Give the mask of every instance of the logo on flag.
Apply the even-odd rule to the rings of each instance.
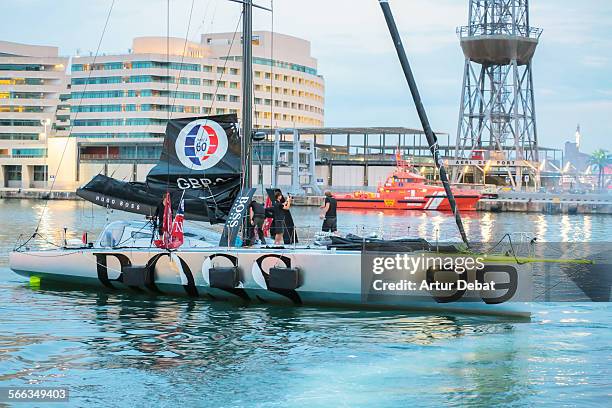
[[[216,122],[208,119],[199,119],[189,123],[180,131],[175,144],[176,153],[178,158],[185,167],[194,170],[206,170],[216,165],[226,155],[228,148],[228,140],[227,135],[223,127]]]

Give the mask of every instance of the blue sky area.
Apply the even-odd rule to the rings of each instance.
[[[362,126],[379,125],[416,127],[418,123],[385,23],[376,0],[274,0],[274,30],[308,39],[312,42],[313,55],[319,60],[319,70],[326,78],[326,126]],[[612,149],[612,0],[532,0],[531,23],[545,29],[534,63],[539,138],[542,145],[560,147],[565,140],[572,140],[577,123],[581,123],[584,149],[589,152],[597,148]],[[390,0],[434,128],[455,136],[463,70],[463,57],[455,32],[456,26],[467,24],[467,0]],[[96,48],[112,0],[19,0],[4,4],[0,40],[59,46],[63,55],[72,55],[79,49],[84,56]],[[104,53],[127,52],[133,37],[147,35],[166,35],[166,0],[116,0],[109,26],[101,47]],[[234,31],[240,11],[239,5],[225,0],[195,0],[189,39],[197,40],[202,32]],[[171,0],[170,35],[185,37],[191,0]],[[255,15],[254,29],[271,29],[271,13],[258,11]],[[262,4],[269,5],[271,0],[261,0]]]

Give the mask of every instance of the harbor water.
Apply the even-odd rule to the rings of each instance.
[[[488,317],[379,311],[356,311],[327,308],[235,305],[221,302],[86,291],[36,288],[7,268],[8,254],[20,234],[30,235],[40,221],[39,231],[51,242],[60,242],[64,226],[70,237],[79,238],[85,229],[95,236],[108,220],[139,217],[123,213],[108,213],[103,209],[76,201],[0,200],[0,367],[0,386],[68,387],[70,394],[69,406],[119,406],[129,401],[134,407],[177,406],[228,407],[319,407],[474,406],[598,406],[612,397],[611,307],[609,303],[537,303],[531,322]],[[612,216],[472,213],[463,215],[468,236],[475,241],[495,241],[507,233],[552,242],[609,242],[612,237]],[[346,211],[339,213],[339,230],[352,233],[377,232],[388,238],[417,235],[431,240],[457,239],[453,217],[446,213]],[[320,224],[317,208],[294,208],[294,217],[303,237],[311,236]]]

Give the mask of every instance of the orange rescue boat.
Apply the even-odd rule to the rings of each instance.
[[[357,191],[350,194],[334,194],[338,208],[381,209],[424,210],[451,211],[450,205],[445,192],[443,186],[430,183],[427,178],[415,172],[412,164],[408,160],[403,160],[398,152],[396,156],[397,168],[387,179],[385,183],[379,186],[376,193],[364,191]],[[459,211],[475,211],[478,202],[482,196],[480,192],[475,190],[452,189]]]

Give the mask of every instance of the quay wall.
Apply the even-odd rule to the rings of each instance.
[[[481,199],[478,204],[478,210],[486,212],[513,212],[559,214],[612,214],[612,194],[587,194],[583,195],[567,194],[521,193],[501,193],[497,199]],[[2,188],[0,192],[0,198],[11,199],[43,199],[66,200],[80,200],[73,191],[51,191],[40,189],[30,189]],[[324,196],[294,196],[294,205],[299,206],[318,207],[324,204]],[[263,201],[261,194],[255,194],[256,199]]]

